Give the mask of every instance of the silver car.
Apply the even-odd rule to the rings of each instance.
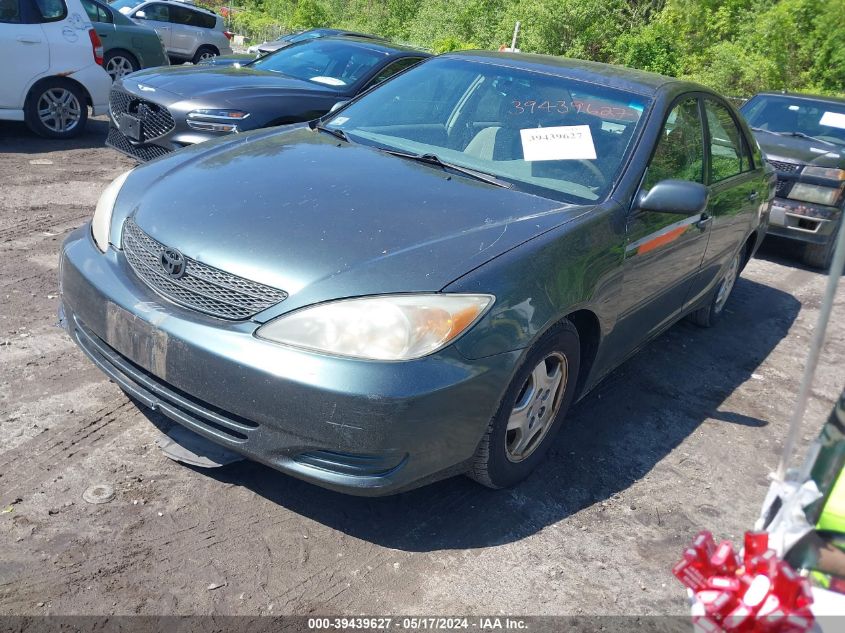
[[[116,0],[110,5],[138,23],[152,27],[158,32],[164,44],[166,51],[172,62],[179,63],[190,61],[196,64],[219,55],[230,55],[232,51],[229,40],[232,34],[225,30],[223,18],[213,12],[186,2],[155,0]]]

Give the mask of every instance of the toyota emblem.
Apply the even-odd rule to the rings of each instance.
[[[162,250],[160,256],[160,262],[165,271],[172,277],[179,278],[184,274],[186,266],[185,258],[177,249],[167,248]]]

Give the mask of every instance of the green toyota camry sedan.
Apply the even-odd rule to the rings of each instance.
[[[113,80],[144,68],[169,65],[169,61],[160,38],[154,29],[137,24],[122,14],[103,3],[92,0],[81,0],[86,12],[103,44],[104,52],[104,67]]]
[[[357,494],[388,494],[461,472],[490,487],[511,486],[530,474],[548,452],[571,404],[649,340],[686,315],[704,327],[714,325],[725,311],[738,275],[765,235],[775,178],[738,112],[716,93],[696,84],[602,64],[532,55],[460,52],[425,60],[315,121],[224,137],[180,150],[119,176],[103,193],[91,222],[68,236],[61,253],[62,322],[81,349],[138,402],[160,411],[214,444],[320,485]],[[302,86],[323,82],[326,77],[302,75]]]

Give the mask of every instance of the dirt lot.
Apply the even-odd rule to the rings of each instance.
[[[247,462],[204,472],[167,460],[154,445],[157,427],[78,351],[57,324],[57,254],[64,235],[87,220],[104,185],[133,163],[103,146],[106,123],[98,119],[84,138],[64,144],[35,138],[21,125],[0,123],[0,510],[0,614],[307,614],[492,614],[684,614],[683,590],[668,571],[696,530],[708,526],[720,537],[737,539],[753,522],[778,457],[824,285],[824,276],[801,267],[787,247],[769,247],[747,267],[720,327],[709,331],[680,323],[623,366],[575,408],[549,459],[527,483],[511,491],[492,492],[460,477],[392,498],[369,500],[331,493]],[[814,390],[804,441],[816,433],[845,380],[845,293],[841,293]],[[99,482],[113,486],[117,495],[111,503],[92,506],[81,499],[84,489]]]

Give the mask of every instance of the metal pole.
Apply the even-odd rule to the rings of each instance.
[[[799,432],[805,413],[811,387],[824,341],[838,283],[845,265],[845,221],[843,221],[838,232],[833,260],[828,275],[827,285],[814,331],[806,366],[804,372],[796,405],[791,418],[789,431],[775,477],[777,481],[784,481],[788,465],[793,453]]]
[[[518,33],[520,28],[520,21],[516,21],[515,27],[512,40],[511,49],[514,50],[516,49],[516,45]]]

